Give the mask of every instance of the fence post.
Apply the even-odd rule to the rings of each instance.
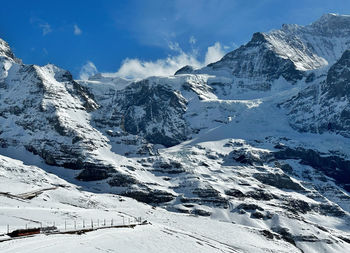
[[[83,218],[83,228],[85,228],[85,220]]]
[[[28,227],[26,222],[25,227],[26,230]]]
[[[93,230],[93,220],[91,218],[91,227]]]
[[[7,233],[9,233],[9,228],[10,230],[9,225],[9,224],[7,224]]]
[[[104,219],[104,226],[106,226],[106,219]]]
[[[111,226],[113,226],[113,219],[111,219]]]
[[[74,220],[74,228],[76,231],[76,220]]]

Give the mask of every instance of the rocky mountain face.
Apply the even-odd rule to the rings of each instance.
[[[283,25],[282,29],[278,30],[274,30],[269,33],[255,33],[250,42],[227,54],[219,61],[208,65],[205,69],[194,70],[189,67],[181,69],[178,73],[192,73],[203,74],[207,73],[219,76],[225,76],[231,80],[223,83],[232,85],[236,88],[263,91],[268,91],[276,87],[276,80],[283,79],[290,83],[294,83],[307,77],[309,71],[332,65],[339,59],[342,54],[348,47],[350,42],[349,37],[350,29],[348,17],[331,14],[326,14],[317,21],[307,26],[291,25]]]
[[[183,118],[183,116],[187,108],[186,106],[187,102],[180,92],[172,89],[172,87],[155,83],[150,80],[144,80],[142,81],[133,83],[122,91],[117,93],[116,103],[113,109],[112,116],[113,124],[117,124],[124,131],[134,135],[142,135],[148,142],[156,144],[161,144],[168,147],[178,144],[182,141],[186,140],[189,131],[188,126]]]
[[[116,193],[134,198],[139,201],[162,207],[170,211],[199,215],[264,229],[267,239],[283,240],[307,253],[317,248],[329,252],[340,252],[350,246],[350,162],[349,115],[350,52],[348,48],[350,40],[350,17],[328,14],[308,26],[284,25],[280,30],[254,34],[251,41],[225,56],[219,61],[197,70],[187,65],[169,77],[152,77],[132,82],[98,73],[86,81],[75,81],[69,73],[53,65],[40,66],[23,64],[15,57],[6,43],[0,40],[0,132],[1,154],[21,160],[21,156],[45,160],[44,169],[54,168],[64,174],[65,168],[74,169],[70,180],[75,183],[77,178],[86,189]]]
[[[0,110],[1,134],[0,141],[2,147],[23,147],[27,150],[42,157],[47,164],[74,169],[83,169],[92,166],[96,168],[104,166],[96,161],[94,151],[107,145],[108,140],[89,124],[89,112],[96,110],[99,106],[93,99],[92,95],[83,87],[74,81],[70,73],[53,65],[48,65],[41,67],[34,65],[22,65],[8,50],[4,50],[4,56],[1,60],[1,84],[0,93],[1,103]]]
[[[249,43],[232,52],[227,54],[219,61],[208,65],[208,67],[215,71],[219,70],[223,68],[228,68],[233,76],[237,78],[251,78],[259,80],[263,79],[269,82],[282,77],[288,81],[294,82],[301,79],[303,76],[301,71],[297,68],[296,63],[293,58],[290,58],[286,52],[279,52],[277,49],[275,44],[280,43],[289,45],[283,40],[284,38],[282,34],[273,34],[269,35],[261,33],[255,33]],[[299,45],[295,45],[295,47],[290,46],[290,55],[295,55]],[[306,51],[303,55],[306,59],[311,52]],[[241,59],[245,59],[243,63]]]
[[[349,119],[350,114],[349,101],[349,88],[350,74],[349,70],[350,66],[350,51],[346,50],[338,61],[332,66],[330,68],[326,76],[318,80],[284,104],[290,111],[289,114],[292,126],[301,131],[308,131],[317,133],[334,132],[349,138]]]

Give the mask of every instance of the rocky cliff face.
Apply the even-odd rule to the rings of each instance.
[[[53,65],[48,65],[41,67],[34,65],[24,65],[15,59],[12,53],[7,50],[6,55],[1,60],[1,74],[2,78],[0,92],[1,103],[0,108],[0,134],[1,142],[3,147],[14,146],[23,146],[29,151],[39,155],[45,160],[47,164],[61,166],[74,169],[83,169],[88,161],[94,157],[93,153],[96,149],[107,146],[107,139],[91,126],[89,120],[89,112],[96,110],[98,106],[89,92],[84,88],[74,81],[70,73]],[[96,168],[100,165],[96,164]]]
[[[326,77],[308,87],[297,95],[284,104],[289,110],[289,114],[291,125],[301,131],[309,131],[317,133],[332,132],[338,133],[349,138],[350,129],[349,124],[349,89],[350,77],[349,73],[350,63],[350,51],[346,50],[342,56],[329,70]]]
[[[172,146],[178,144],[186,139],[189,132],[189,128],[183,117],[186,110],[187,101],[178,91],[174,90],[169,86],[155,83],[151,80],[145,80],[132,84],[122,91],[118,93],[117,103],[113,115],[118,119],[120,128],[128,133],[136,135],[141,135],[148,141],[154,144],[161,144],[165,146]]]
[[[249,43],[232,52],[227,54],[219,61],[208,65],[208,67],[215,71],[225,68],[229,69],[234,77],[241,78],[250,78],[262,80],[265,79],[268,83],[281,77],[285,78],[288,81],[294,82],[302,78],[303,76],[302,72],[297,67],[293,61],[286,55],[279,52],[274,44],[278,43],[285,44],[281,35],[279,39],[274,33],[270,35],[261,33],[255,33]],[[293,49],[297,50],[291,47],[290,54],[294,55]],[[281,41],[274,41],[278,39]]]

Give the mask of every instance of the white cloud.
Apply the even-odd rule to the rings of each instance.
[[[185,53],[180,47],[178,43],[173,43],[169,42],[169,48],[178,54],[170,56],[164,59],[160,59],[153,61],[144,61],[137,59],[130,59],[128,58],[123,61],[121,66],[117,72],[113,73],[104,73],[105,75],[132,80],[139,80],[151,76],[168,76],[172,75],[181,68],[187,65],[193,66],[195,68],[203,67],[209,63],[217,61],[222,58],[225,52],[223,48],[219,42],[217,42],[212,46],[208,47],[206,52],[204,61],[198,60],[197,50],[194,50],[190,53]],[[97,69],[93,63],[89,61],[82,68],[80,72],[80,79],[87,79],[91,76],[97,73]]]
[[[32,17],[31,19],[30,17],[30,23],[40,28],[42,31],[43,36],[44,36],[52,32],[52,29],[50,24],[43,20],[39,18]]]
[[[74,24],[74,35],[81,35],[82,33],[82,31],[77,24]]]
[[[178,53],[183,53],[183,51],[180,46],[178,42],[170,42],[172,41],[168,42],[168,46],[170,50],[171,49],[173,51],[180,52]]]
[[[215,62],[219,60],[224,56],[225,52],[220,43],[218,42],[217,42],[212,46],[208,47],[207,52],[205,56],[205,65],[207,65],[210,63]]]
[[[191,36],[189,40],[189,43],[193,45],[197,42],[196,38],[193,36]]]
[[[165,59],[159,59],[155,61],[142,61],[138,59],[127,59],[123,61],[122,65],[119,70],[115,73],[115,77],[116,76],[128,79],[141,79],[150,76],[167,76],[172,75],[178,70],[182,67],[186,65],[190,65],[196,68],[202,67],[210,63],[220,60],[224,56],[225,52],[220,43],[216,42],[213,46],[208,47],[205,57],[204,62],[199,61],[197,58],[196,50],[191,53],[185,53],[180,47],[178,43],[169,43],[169,48],[179,53],[175,56],[170,56]]]
[[[89,77],[94,75],[98,73],[97,69],[93,62],[89,61],[87,61],[86,64],[83,65],[80,71],[79,76],[81,80],[87,80]]]
[[[44,36],[52,32],[51,26],[47,23],[42,23],[40,24],[39,25],[39,26],[42,30],[42,32]]]
[[[180,68],[186,65],[190,65],[196,67],[200,67],[202,64],[192,55],[183,52],[176,56],[170,56],[165,59],[159,59],[155,61],[141,61],[138,59],[128,59],[124,60],[122,65],[119,70],[115,74],[116,76],[128,79],[141,79],[150,76],[167,76],[172,75]]]

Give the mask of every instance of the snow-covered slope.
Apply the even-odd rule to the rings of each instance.
[[[258,252],[267,249],[277,252],[289,251],[320,252],[345,252],[350,246],[349,232],[350,212],[350,152],[348,100],[349,68],[350,16],[327,14],[308,26],[286,25],[269,33],[256,33],[250,42],[225,56],[219,61],[199,70],[186,66],[170,77],[152,77],[133,82],[99,73],[88,80],[75,81],[69,73],[53,65],[40,66],[23,64],[15,57],[6,43],[1,40],[0,55],[0,128],[1,180],[11,194],[48,189],[27,203],[27,208],[50,205],[66,210],[64,215],[59,211],[53,214],[47,209],[45,215],[64,216],[74,211],[78,217],[83,217],[86,199],[93,198],[96,204],[91,212],[108,216],[103,209],[127,212],[131,215],[147,217],[156,224],[151,228],[138,228],[140,243],[155,251],[147,242],[148,238],[165,246],[175,238],[188,246],[188,251]],[[39,240],[46,244],[67,240],[73,248],[78,247],[74,237],[54,236],[52,240],[37,238],[22,241],[24,247]],[[92,238],[106,238],[104,249],[116,238],[108,231],[96,231],[82,239],[84,243]],[[13,205],[4,194],[4,206],[11,206],[4,217],[15,217]],[[130,238],[126,237],[120,244],[128,245]],[[138,201],[157,206],[154,210]],[[173,252],[179,251],[178,244],[174,244]],[[3,247],[13,250],[10,242]],[[107,195],[100,193],[111,193],[125,196]],[[46,172],[57,174],[58,178]],[[86,250],[91,250],[88,242]],[[125,251],[133,251],[126,246]],[[232,234],[241,235],[236,238]]]
[[[246,226],[190,215],[171,213],[158,208],[154,208],[131,199],[107,194],[95,194],[84,191],[52,174],[46,172],[36,166],[28,166],[19,161],[0,155],[0,252],[28,252],[130,252],[240,252],[264,252],[268,250],[272,252],[299,252],[295,247],[263,229],[256,229]],[[5,241],[8,237],[1,235],[7,232],[7,224],[12,229],[50,226],[54,225],[62,232],[76,228],[89,227],[93,221],[94,226],[104,227],[104,222],[109,223],[113,220],[114,224],[132,223],[138,216],[150,223],[132,228],[112,228],[99,230],[80,235],[63,234],[45,235],[40,235],[19,240]],[[37,191],[42,190],[44,191],[33,199],[23,199],[11,196],[19,196],[24,193]],[[342,249],[342,245],[334,247],[334,249]]]
[[[71,252],[75,251],[94,252],[121,252],[177,252],[181,251],[198,252],[300,252],[299,248],[307,252],[317,252],[317,249],[324,249],[328,252],[347,252],[348,245],[345,241],[348,231],[338,218],[324,217],[321,226],[316,223],[321,219],[314,215],[309,216],[314,222],[305,223],[301,220],[281,215],[275,215],[268,221],[274,225],[274,231],[270,231],[262,221],[256,218],[251,219],[242,214],[230,213],[218,208],[212,218],[173,213],[164,210],[139,203],[131,199],[105,194],[95,194],[83,191],[77,187],[35,166],[28,166],[19,161],[0,155],[0,178],[1,182],[0,197],[1,206],[0,211],[0,232],[6,233],[8,223],[12,229],[28,227],[49,226],[54,225],[63,231],[90,225],[91,220],[97,225],[98,219],[102,228],[104,220],[110,222],[113,218],[114,224],[121,224],[131,222],[137,217],[148,220],[151,224],[138,226],[134,229],[127,228],[121,229],[103,229],[81,235],[58,234],[49,236],[41,235],[19,240],[0,242],[0,252],[51,252]],[[28,192],[33,192],[43,190],[37,197],[30,199],[17,198],[12,196],[24,196]],[[293,239],[289,237],[291,232],[300,234],[294,245]],[[245,209],[254,208],[254,204],[246,204]],[[0,235],[0,240],[8,238]]]

